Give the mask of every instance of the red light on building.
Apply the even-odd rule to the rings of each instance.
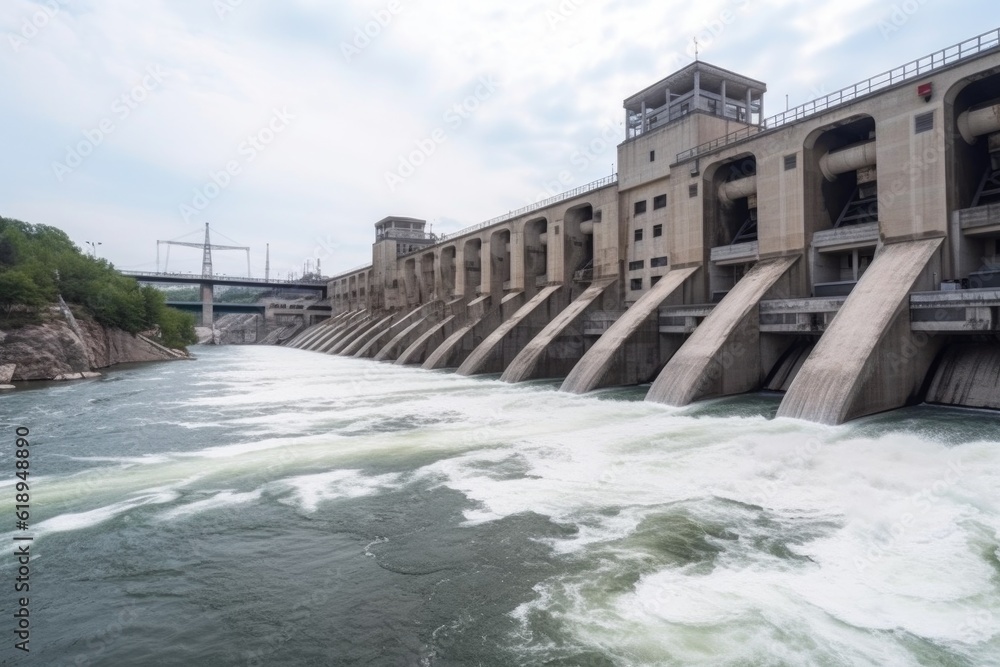
[[[920,84],[917,89],[917,93],[919,97],[923,97],[925,101],[929,101],[932,95],[933,91],[933,84],[929,82],[928,83]]]

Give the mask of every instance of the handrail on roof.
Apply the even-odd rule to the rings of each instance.
[[[761,125],[746,127],[719,138],[678,153],[676,157],[677,164],[721,147],[805,118],[905,81],[922,76],[1000,46],[1000,27],[978,36],[948,47],[822,97],[803,104],[765,119]]]
[[[206,278],[210,280],[236,282],[244,282],[265,285],[276,285],[281,286],[289,284],[312,285],[322,285],[328,282],[327,278],[272,279],[257,278],[237,276],[230,276],[223,274],[215,274],[208,276],[197,273],[167,272],[151,272],[122,270],[118,272],[124,276],[149,279],[153,283],[157,277],[170,278],[201,279]]]
[[[617,183],[617,173],[608,176],[559,194],[552,197],[480,223],[464,228],[456,232],[440,235],[435,245],[439,245],[447,241],[496,224],[511,220],[531,212],[543,209],[554,204],[588,192],[594,191]],[[421,253],[434,246],[432,245],[414,251],[405,255]]]
[[[357,266],[345,271],[339,273],[335,275],[328,279],[328,281],[332,281],[340,279],[345,277],[351,274],[360,272],[366,269],[370,269],[372,266],[372,262],[368,262]]]
[[[551,205],[594,190],[602,188],[617,182],[617,173],[578,187],[572,190],[567,191],[537,203],[529,205],[508,213],[449,234],[442,234],[439,242],[467,234],[474,231],[516,218],[527,213],[545,208]]]

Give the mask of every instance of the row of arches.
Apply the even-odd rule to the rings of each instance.
[[[548,216],[529,217],[522,221],[488,230],[474,236],[462,238],[402,259],[402,280],[398,282],[400,306],[409,307],[439,299],[448,299],[460,296],[470,299],[483,294],[497,295],[515,289],[525,291],[529,296],[548,284],[579,282],[590,282],[587,270],[593,263],[595,210],[592,203],[586,202],[567,208],[561,219],[552,219]]]

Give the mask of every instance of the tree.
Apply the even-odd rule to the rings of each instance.
[[[36,308],[45,304],[47,300],[43,291],[35,283],[27,273],[17,269],[10,269],[0,272],[0,305],[8,315],[15,305],[22,305],[31,308]]]
[[[0,217],[0,306],[9,314],[16,304],[33,308],[56,300],[61,295],[68,303],[80,305],[100,324],[134,333],[160,326],[166,345],[180,347],[195,342],[194,317],[185,317],[166,307],[163,296],[152,287],[140,287],[135,280],[121,275],[107,261],[89,257],[76,246],[62,230],[45,225],[37,225]]]

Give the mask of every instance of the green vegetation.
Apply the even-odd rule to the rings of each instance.
[[[223,289],[218,289],[215,294],[215,301],[228,303],[255,304],[264,296],[270,294],[272,290],[265,290],[250,288],[230,287]],[[160,289],[167,301],[184,302],[197,302],[201,301],[200,287],[176,287],[164,288]]]
[[[76,304],[101,324],[135,333],[159,327],[161,344],[177,348],[196,342],[193,316],[167,307],[162,293],[151,287],[142,287],[134,279],[122,276],[106,261],[88,257],[75,246],[64,232],[51,226],[35,225],[0,217],[0,310],[6,316],[2,323],[8,327],[35,321],[40,308],[57,301],[60,294],[68,304]]]

